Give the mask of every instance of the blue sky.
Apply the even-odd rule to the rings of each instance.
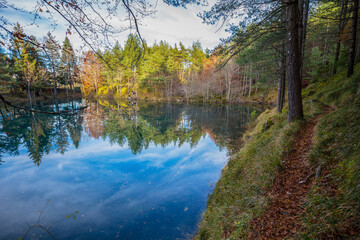
[[[218,26],[210,26],[203,24],[201,19],[196,14],[210,8],[208,7],[197,6],[189,5],[187,9],[171,7],[159,0],[157,2],[156,13],[151,17],[147,17],[143,19],[140,28],[141,34],[148,44],[152,44],[156,41],[164,40],[173,45],[181,41],[186,46],[190,46],[195,41],[199,40],[204,49],[207,48],[212,49],[219,43],[219,39],[228,36],[224,28],[218,31]],[[13,23],[19,22],[23,26],[26,33],[34,35],[38,38],[42,38],[50,30],[58,41],[62,42],[65,37],[66,28],[65,21],[55,14],[54,15],[57,20],[57,25],[55,29],[51,26],[51,22],[45,17],[49,14],[41,13],[42,18],[36,22],[36,25],[29,25],[34,16],[5,8],[0,8],[0,15],[5,17]],[[33,10],[37,3],[37,0],[13,0],[8,2],[29,11]],[[75,48],[79,49],[83,44],[79,37],[74,34],[69,36],[70,40],[73,44]],[[115,37],[123,46],[129,31],[127,31]],[[209,0],[210,6],[215,0]]]

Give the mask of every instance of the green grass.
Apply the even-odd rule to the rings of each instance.
[[[323,173],[307,196],[304,215],[302,217],[304,226],[301,233],[295,236],[296,239],[313,239],[326,238],[331,236],[339,238],[359,238],[360,209],[360,65],[358,65],[352,78],[346,79],[346,73],[342,72],[330,79],[319,80],[303,91],[304,101],[305,119],[320,115],[324,110],[325,106],[331,106],[332,112],[322,116],[315,130],[315,141],[310,154],[312,169],[322,166]],[[287,123],[287,111],[279,115],[274,109],[265,111],[250,126],[244,137],[244,147],[231,159],[223,170],[222,175],[209,199],[196,239],[241,239],[246,237],[252,219],[262,214],[268,201],[265,195],[267,188],[271,186],[274,178],[282,166],[281,161],[283,157],[290,149],[292,140],[301,128],[303,122],[299,121],[291,123]],[[326,184],[321,184],[324,173],[331,182],[332,189]],[[264,131],[265,121],[270,128]]]
[[[308,196],[305,207],[305,213],[303,217],[304,224],[304,228],[302,232],[299,236],[304,239],[311,239],[328,238],[333,237],[337,239],[356,239],[360,238],[360,73],[358,64],[356,73],[350,78],[346,80],[344,71],[331,79],[325,80],[313,86],[315,94],[311,97],[318,99],[326,104],[331,105],[334,109],[331,113],[324,116],[319,122],[316,133],[315,140],[310,157],[312,165],[315,167],[320,165],[323,169],[323,173],[322,178],[318,179]],[[329,179],[324,182],[324,178]]]
[[[227,165],[223,170],[221,177],[208,201],[207,210],[204,214],[197,239],[220,239],[224,237],[225,233],[229,234],[230,239],[245,236],[248,230],[250,221],[256,216],[260,215],[266,206],[267,200],[264,194],[281,166],[281,160],[290,147],[291,140],[299,130],[301,122],[294,122],[288,125],[286,114],[279,115],[275,113],[275,110],[268,110],[259,116],[255,123],[252,124],[249,131],[245,134],[244,139],[247,139],[243,148],[238,152],[237,156],[230,160]],[[264,131],[264,127],[266,120],[269,128]]]

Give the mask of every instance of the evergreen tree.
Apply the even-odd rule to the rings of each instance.
[[[60,46],[58,42],[55,39],[49,31],[44,39],[45,45],[44,51],[45,51],[46,60],[46,64],[48,69],[51,69],[52,74],[53,92],[53,97],[56,98],[57,92],[57,79],[59,71],[58,72],[60,65],[60,51],[59,53]]]
[[[68,97],[68,91],[69,87],[73,89],[74,91],[74,81],[76,73],[76,58],[75,53],[71,44],[68,38],[66,36],[62,47],[61,54],[60,69],[61,79],[64,81],[66,90],[66,94]]]

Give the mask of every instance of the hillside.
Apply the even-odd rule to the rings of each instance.
[[[267,110],[250,125],[244,137],[245,145],[223,170],[221,177],[209,199],[196,239],[262,239],[286,238],[295,239],[354,239],[360,237],[360,190],[360,80],[360,65],[358,65],[352,78],[346,78],[346,72],[341,72],[331,78],[319,80],[303,90],[304,104],[306,115],[304,121],[287,122],[287,109],[281,114],[276,114],[276,109]]]

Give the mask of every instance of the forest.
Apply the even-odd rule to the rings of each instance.
[[[147,204],[142,205],[139,215],[145,219],[135,224],[127,219],[113,227],[109,221],[105,224],[111,231],[94,230],[98,238],[113,239],[123,234],[125,239],[136,239],[132,234],[152,233],[149,239],[161,238],[167,234],[172,239],[358,239],[360,235],[360,113],[360,57],[359,0],[216,0],[162,0],[166,5],[175,8],[202,6],[205,10],[197,14],[204,24],[225,27],[229,37],[220,39],[215,48],[204,48],[201,41],[195,39],[189,46],[180,41],[172,44],[166,39],[150,41],[143,37],[141,20],[156,13],[152,8],[152,1],[140,0],[104,1],[94,0],[39,0],[32,13],[36,18],[43,13],[53,20],[55,15],[65,21],[66,38],[60,40],[51,30],[44,36],[35,36],[25,32],[27,27],[11,19],[1,18],[0,35],[0,120],[0,165],[13,164],[12,158],[30,159],[39,169],[54,155],[66,163],[58,163],[59,169],[73,159],[66,154],[77,153],[83,157],[86,147],[95,142],[109,154],[109,166],[136,173],[131,177],[137,187],[152,184],[143,173],[156,175],[156,171],[170,172],[170,164],[176,162],[176,171],[166,176],[153,192],[168,196],[162,188],[171,185],[176,177],[183,176],[179,184],[191,175],[199,184],[185,185],[192,191],[197,187],[206,203],[195,210],[190,208],[190,202],[202,202],[190,194],[180,199],[175,198],[146,210]],[[99,198],[130,206],[131,198],[123,195],[122,187],[118,188],[117,176],[104,183],[108,192]],[[113,171],[98,162],[104,156],[94,154],[80,169],[89,169],[97,164],[102,167],[90,174],[103,174],[104,179],[109,179]],[[159,238],[146,224],[157,224],[160,219],[168,222],[160,228],[170,231]],[[124,15],[129,27],[118,29],[111,25],[115,18]],[[76,35],[84,42],[83,47],[77,49],[69,36]],[[0,8],[18,11],[17,7],[5,0]],[[86,178],[74,178],[72,168],[66,176],[77,184]],[[88,225],[80,236],[86,239],[97,239],[89,234]],[[181,215],[182,222],[175,226],[165,225],[178,221],[168,219]],[[209,167],[217,166],[220,172],[205,172]],[[51,236],[50,229],[38,224],[36,228],[41,227]],[[219,163],[225,153],[227,158],[223,166]],[[184,189],[180,187],[175,195],[182,196]],[[206,162],[200,167],[193,162],[202,160]],[[114,37],[126,31],[126,38]],[[85,162],[82,158],[81,163],[73,164],[75,169]],[[169,158],[167,163],[159,161],[165,156]],[[129,149],[132,155],[122,152],[124,148]],[[128,176],[128,172],[121,172],[121,177]],[[198,220],[195,225],[187,219]],[[208,160],[218,156],[218,161]]]
[[[11,92],[26,91],[29,101],[45,92],[51,92],[55,97],[58,91],[66,92],[67,97],[71,92],[80,91],[85,95],[100,98],[125,98],[129,97],[171,100],[177,99],[186,100],[235,102],[248,101],[253,96],[259,96],[258,91],[267,92],[280,84],[278,88],[283,89],[286,70],[284,37],[286,33],[284,18],[285,9],[278,5],[264,22],[248,24],[245,28],[234,29],[230,38],[226,39],[213,50],[202,49],[200,42],[195,42],[190,46],[185,46],[180,42],[171,47],[165,40],[150,46],[134,33],[129,35],[127,40],[123,43],[116,42],[113,48],[84,51],[76,54],[68,38],[60,42],[50,32],[41,39],[27,35],[19,24],[13,28],[8,49],[2,48],[2,62],[1,71],[3,88]],[[349,61],[349,52],[353,47],[354,61],[358,60],[360,52],[359,44],[351,45],[354,40],[351,2],[337,1],[327,1],[313,2],[305,1],[304,13],[300,17],[303,23],[302,32],[298,37],[302,42],[300,55],[304,58],[301,70],[303,87],[321,77],[331,76]],[[284,92],[279,97],[279,102],[284,102]],[[260,12],[256,14],[262,15],[267,14]]]

